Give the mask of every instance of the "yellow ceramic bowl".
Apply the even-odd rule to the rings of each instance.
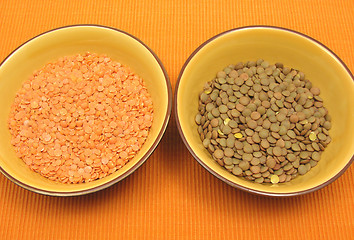
[[[106,27],[93,25],[79,25],[60,28],[42,34],[26,42],[9,55],[0,65],[0,170],[4,175],[17,184],[29,190],[39,193],[58,196],[67,196],[80,195],[97,191],[110,186],[126,177],[139,167],[152,153],[161,139],[167,126],[171,112],[172,100],[172,90],[167,74],[161,62],[153,51],[137,38],[123,31]],[[51,61],[57,60],[59,57],[83,53],[87,51],[102,54],[106,54],[113,59],[129,67],[144,79],[149,92],[152,97],[154,109],[154,118],[152,127],[147,139],[139,153],[122,168],[105,178],[88,183],[78,184],[63,184],[50,181],[29,169],[22,160],[17,158],[10,142],[10,135],[7,124],[10,107],[14,99],[16,91],[21,87],[21,83],[29,77],[35,71]]]
[[[215,176],[234,187],[250,192],[270,196],[289,196],[303,194],[317,190],[329,184],[339,177],[350,165],[353,160],[354,146],[353,136],[354,128],[354,90],[353,75],[341,60],[329,49],[317,41],[303,34],[282,28],[262,26],[250,26],[231,30],[220,34],[210,39],[204,43],[193,52],[184,65],[179,76],[175,94],[175,107],[176,119],[180,134],[185,144],[191,153],[199,163]],[[261,58],[273,63],[280,62],[287,66],[303,71],[311,82],[321,89],[321,96],[332,118],[332,128],[330,132],[332,141],[325,150],[318,165],[306,174],[287,183],[271,185],[254,183],[235,176],[217,164],[203,146],[198,133],[194,118],[198,110],[198,95],[203,88],[204,83],[213,79],[218,72],[228,65],[243,61],[256,60]]]

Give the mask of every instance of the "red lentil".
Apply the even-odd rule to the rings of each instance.
[[[128,68],[104,55],[88,53],[60,58],[58,61],[46,64],[43,68],[37,71],[24,82],[21,89],[17,93],[10,112],[8,124],[12,138],[11,142],[17,155],[34,171],[51,180],[66,183],[76,183],[89,182],[106,176],[119,169],[135,156],[145,142],[153,120],[153,110],[152,101],[143,80]]]

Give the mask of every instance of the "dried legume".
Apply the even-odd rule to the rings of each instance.
[[[128,68],[104,55],[87,53],[61,58],[55,62],[49,63],[28,78],[17,93],[10,112],[8,125],[12,138],[11,142],[18,157],[22,159],[30,168],[48,179],[64,183],[76,183],[89,182],[106,176],[121,168],[134,157],[146,140],[153,118],[152,100],[146,88],[143,80]],[[197,115],[196,120],[200,124],[203,117]],[[204,94],[203,99],[209,99],[209,95]]]
[[[312,85],[303,72],[284,66],[281,62],[271,65],[260,58],[259,60],[231,65],[225,70],[218,72],[216,78],[206,84],[204,91],[200,94],[199,103],[199,112],[196,117],[196,122],[203,130],[199,132],[204,145],[219,164],[235,175],[260,183],[280,183],[289,181],[300,175],[306,174],[312,167],[316,166],[321,157],[321,153],[331,141],[328,130],[331,128],[330,117],[327,110],[323,105],[323,100],[319,97],[320,89]],[[209,121],[200,121],[204,118]],[[205,142],[205,138],[211,141]]]

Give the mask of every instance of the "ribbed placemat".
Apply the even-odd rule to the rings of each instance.
[[[44,196],[24,190],[0,175],[0,239],[172,239],[354,239],[354,188],[353,166],[341,177],[331,185],[314,193],[298,197],[279,199],[255,196],[235,189],[212,176],[194,160],[180,139],[173,116],[159,147],[143,166],[123,181],[107,189],[87,196],[62,198]],[[248,25],[263,24],[289,28],[306,34],[320,41],[333,50],[353,72],[354,68],[354,26],[354,1],[306,0],[235,1],[217,0],[188,1],[184,0],[109,0],[66,0],[28,1],[24,0],[8,1],[0,0],[0,60],[4,59],[17,46],[40,33],[60,26],[83,23],[101,24],[121,29],[138,37],[154,50],[166,67],[174,90],[178,74],[184,62],[196,47],[213,35],[232,28]]]

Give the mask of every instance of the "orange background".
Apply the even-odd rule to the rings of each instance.
[[[279,199],[252,195],[233,188],[212,176],[194,160],[180,139],[173,115],[165,134],[157,149],[144,165],[123,181],[105,190],[87,196],[65,198],[44,196],[24,190],[0,175],[0,239],[353,239],[354,233],[354,167],[352,166],[334,183],[314,193],[298,197]],[[121,0],[117,1],[93,0],[54,0],[12,1],[0,0],[0,60],[4,58],[20,44],[42,32],[65,25],[88,23],[100,24],[118,28],[134,35],[151,47],[164,63],[174,89],[178,74],[188,55],[203,42],[214,35],[229,29],[246,25],[261,24],[281,26],[302,32],[322,42],[336,53],[353,72],[354,68],[354,1],[300,0],[243,1],[173,0],[166,1],[150,0]]]

